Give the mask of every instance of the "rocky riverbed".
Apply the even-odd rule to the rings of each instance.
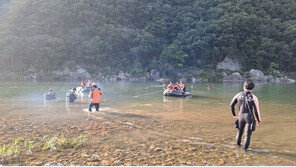
[[[19,137],[25,140],[33,141],[35,145],[32,149],[31,154],[21,149],[19,153],[8,156],[0,156],[0,165],[7,165],[85,165],[89,166],[100,165],[153,165],[184,165],[188,166],[201,165],[295,165],[294,162],[279,158],[267,159],[273,156],[271,150],[265,150],[255,149],[245,153],[240,149],[234,148],[234,141],[229,138],[212,135],[216,127],[204,125],[202,121],[197,122],[193,121],[171,120],[162,119],[160,120],[147,119],[147,116],[143,116],[134,114],[126,114],[101,112],[88,115],[84,119],[80,120],[75,119],[46,121],[41,119],[38,120],[32,119],[32,115],[25,115],[21,117],[16,117],[12,115],[6,115],[0,122],[1,129],[0,146],[7,145]],[[62,135],[66,138],[75,138],[81,135],[85,135],[86,139],[80,147],[76,148],[63,148],[57,151],[42,149],[42,145],[38,146],[41,142],[40,140],[49,138]],[[259,158],[266,157],[263,159]]]

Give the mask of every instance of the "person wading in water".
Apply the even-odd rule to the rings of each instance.
[[[251,90],[255,87],[254,83],[250,81],[246,81],[243,87],[244,91],[239,93],[235,96],[234,97],[230,104],[231,110],[234,118],[237,119],[236,124],[236,128],[238,129],[236,139],[236,143],[237,147],[241,147],[241,140],[245,127],[247,128],[245,136],[243,149],[246,150],[248,149],[250,142],[252,133],[255,129],[256,123],[253,113],[253,108],[255,111],[255,115],[257,119],[257,126],[260,126],[261,120],[258,98],[253,94],[252,95]],[[236,103],[238,103],[239,109],[238,117],[236,116],[235,111],[235,107]]]
[[[93,86],[93,88],[90,92],[89,96],[91,99],[91,103],[89,105],[89,109],[90,113],[92,111],[92,107],[94,106],[96,107],[96,111],[99,111],[100,101],[100,95],[102,95],[104,99],[105,102],[106,99],[101,89],[97,87],[97,83],[94,83]]]

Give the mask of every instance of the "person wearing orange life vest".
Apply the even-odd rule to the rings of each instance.
[[[104,99],[105,102],[106,99],[101,89],[97,87],[97,83],[93,83],[93,88],[90,92],[89,96],[91,99],[91,103],[89,105],[89,109],[90,113],[92,111],[92,107],[94,106],[96,107],[96,111],[99,111],[100,103],[101,102],[100,99],[100,95],[102,95]]]
[[[86,86],[86,82],[87,81],[83,80],[81,82],[81,87],[85,87]]]
[[[173,90],[174,88],[174,86],[171,81],[170,83],[167,87],[168,89]]]

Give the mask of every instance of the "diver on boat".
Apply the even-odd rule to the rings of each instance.
[[[44,99],[47,100],[52,100],[56,99],[55,94],[55,92],[50,88],[44,95]]]
[[[93,87],[91,91],[90,92],[89,96],[91,99],[91,103],[89,105],[89,109],[90,113],[92,111],[92,107],[94,106],[96,107],[96,111],[99,111],[100,104],[101,100],[100,99],[100,95],[102,95],[104,99],[105,102],[106,99],[101,89],[97,87],[97,83],[93,83]]]
[[[68,92],[66,96],[67,103],[68,102],[73,103],[77,98],[76,92],[76,88],[74,88]]]
[[[180,91],[184,93],[186,92],[186,85],[187,84],[183,83],[183,81],[180,81]]]
[[[247,128],[245,136],[243,149],[246,150],[248,149],[250,143],[252,132],[253,131],[254,131],[256,126],[256,122],[254,117],[253,110],[254,108],[256,119],[257,117],[257,126],[260,126],[261,120],[258,98],[253,94],[251,92],[254,87],[255,87],[254,83],[250,81],[245,81],[243,88],[245,90],[239,93],[235,96],[234,97],[230,104],[231,110],[234,118],[237,119],[235,124],[236,124],[237,131],[236,142],[237,147],[241,147],[241,139],[244,132],[245,127]],[[236,116],[235,111],[235,107],[236,103],[238,103],[239,109],[238,117]]]

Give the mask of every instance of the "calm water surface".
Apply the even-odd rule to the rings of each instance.
[[[234,143],[236,132],[234,126],[229,104],[234,95],[242,90],[242,84],[232,84],[228,83],[220,84],[203,84],[188,85],[188,89],[194,93],[193,97],[189,98],[162,97],[163,86],[159,84],[147,83],[114,82],[112,83],[101,83],[100,86],[105,94],[107,100],[101,104],[101,112],[114,113],[127,113],[141,115],[150,119],[172,121],[184,121],[190,123],[194,126],[198,124],[205,128],[198,131],[199,137],[206,137],[213,138],[215,142],[219,142],[225,144],[220,147],[228,147],[231,149]],[[295,165],[296,157],[296,84],[257,84],[253,92],[257,96],[259,100],[262,119],[262,126],[258,128],[253,135],[250,148],[254,152],[261,153],[266,153],[258,161],[262,161],[263,165],[271,159],[279,157]],[[0,85],[0,116],[3,120],[4,118],[12,115],[18,117],[31,115],[33,119],[44,121],[51,121],[73,119],[85,119],[86,112],[85,111],[89,103],[89,99],[79,100],[73,105],[65,104],[65,95],[67,91],[80,83],[41,82],[39,83],[18,83],[2,82]],[[41,96],[48,88],[52,88],[56,93],[60,100],[45,105]],[[183,134],[196,134],[189,127]],[[94,115],[94,117],[104,117],[104,115]],[[211,89],[207,90],[207,85],[211,85]],[[175,132],[166,132],[172,135]]]

